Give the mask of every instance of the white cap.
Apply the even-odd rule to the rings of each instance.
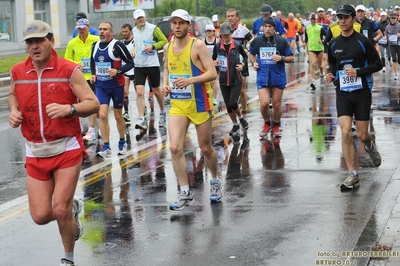
[[[328,12],[332,12],[334,10],[332,8],[328,8],[327,11]]]
[[[332,15],[336,15],[336,11],[334,9],[331,13]]]
[[[357,13],[358,10],[366,11],[366,7],[362,5],[358,5],[358,7],[357,5],[355,9]]]
[[[191,18],[187,11],[182,9],[178,9],[172,12],[169,20],[171,20],[176,17],[178,17],[188,22],[191,22]]]
[[[394,8],[395,9],[400,9],[400,8],[397,4]]]
[[[138,19],[140,17],[144,17],[146,16],[144,11],[141,9],[136,9],[133,13],[133,15],[134,19]]]
[[[387,16],[387,13],[385,11],[381,11],[383,12],[380,12],[380,16]]]
[[[208,30],[214,31],[215,29],[213,25],[206,25],[205,28],[206,32]]]
[[[321,11],[325,11],[322,7],[318,7],[317,10],[317,12]]]
[[[272,12],[271,16],[274,17],[276,17],[276,12]]]
[[[219,21],[219,18],[217,14],[214,14],[212,17],[212,22],[216,22]]]

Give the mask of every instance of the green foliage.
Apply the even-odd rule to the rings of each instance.
[[[25,54],[12,56],[3,58],[1,58],[0,63],[0,73],[8,73],[14,65],[25,60],[28,56],[28,54],[26,52]],[[58,56],[63,58],[65,53],[65,49],[59,49],[61,50],[57,50],[57,52]]]

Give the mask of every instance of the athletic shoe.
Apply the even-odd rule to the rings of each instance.
[[[376,167],[379,167],[381,164],[381,157],[379,153],[376,148],[376,147],[372,141],[371,144],[371,148],[372,150],[368,152],[367,150],[365,146],[364,147],[365,149],[368,153],[370,158],[371,164]]]
[[[248,138],[244,138],[242,144],[240,148],[241,151],[243,151],[247,149],[248,149],[249,145],[249,140]]]
[[[164,111],[162,112],[160,112],[159,121],[159,127],[165,127],[166,125],[166,112]]]
[[[101,150],[101,151],[98,152],[97,155],[103,157],[103,158],[107,158],[111,157],[112,153],[111,152],[110,146],[108,145],[103,145],[103,146]]]
[[[139,119],[135,126],[136,129],[140,129],[147,130],[147,126],[148,128],[146,120],[145,121],[144,117],[142,117],[140,118]]]
[[[96,142],[97,138],[96,140],[95,132],[89,131],[88,130],[83,138],[82,138],[85,143],[90,144],[94,144],[92,143]]]
[[[118,155],[125,155],[127,152],[127,145],[125,141],[126,140],[119,140],[118,144],[119,152],[118,150]]]
[[[279,126],[273,126],[272,133],[273,133],[273,137],[277,139],[277,138],[281,138],[281,130]]]
[[[348,176],[345,180],[340,186],[340,189],[343,190],[350,190],[354,188],[359,186],[359,183],[358,174],[355,174],[351,171],[348,172]]]
[[[383,67],[382,72],[385,73],[386,71],[386,67]]]
[[[222,201],[221,200],[222,196],[221,187],[221,183],[219,179],[216,181],[211,180],[210,183],[211,188],[210,189],[210,201],[214,203]]]
[[[324,73],[321,73],[320,76],[321,79],[324,78]]]
[[[264,123],[264,124],[261,131],[259,135],[261,136],[259,137],[263,137],[267,136],[268,132],[271,130],[270,126]]]
[[[397,73],[395,73],[394,78],[394,80],[398,80],[399,78],[399,74]]]
[[[185,191],[184,191],[180,193],[176,202],[170,205],[170,210],[177,211],[183,210],[186,206],[189,206],[194,204],[193,194],[192,194],[190,190],[188,193]]]
[[[243,116],[243,118],[239,119],[241,125],[244,130],[247,130],[249,128],[249,124],[246,118]]]
[[[60,266],[75,266],[78,265],[73,262],[64,258],[60,260],[62,261],[61,262]]]
[[[315,81],[312,81],[310,84],[310,86],[313,91],[316,90],[316,86]]]
[[[129,116],[128,112],[125,112],[123,115],[123,119],[124,119],[126,123],[130,123],[131,121],[130,117]]]
[[[230,132],[229,133],[230,137],[231,136],[239,134],[240,126],[238,125],[233,125],[233,126]]]
[[[75,198],[73,200],[73,214],[76,224],[76,234],[75,241],[76,241],[82,236],[83,230],[83,226],[79,218],[79,214],[81,211],[83,206],[83,202],[81,199]],[[67,265],[69,265],[68,263]]]

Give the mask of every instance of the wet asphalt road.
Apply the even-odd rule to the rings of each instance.
[[[195,197],[195,204],[180,212],[171,212],[168,207],[177,197],[177,183],[172,167],[167,134],[158,129],[158,106],[155,107],[155,132],[150,132],[137,141],[138,130],[129,127],[127,138],[131,140],[129,154],[105,160],[94,156],[99,146],[88,146],[88,158],[85,162],[76,192],[86,202],[81,217],[84,227],[83,237],[76,243],[75,256],[79,266],[110,265],[315,265],[321,261],[340,261],[345,265],[368,265],[369,256],[353,257],[341,252],[370,251],[375,242],[379,241],[400,192],[399,155],[400,143],[398,135],[400,124],[398,83],[392,80],[392,73],[379,73],[374,76],[376,85],[373,94],[373,127],[376,144],[383,158],[382,166],[373,169],[359,140],[354,140],[359,152],[361,188],[345,193],[340,191],[339,184],[344,180],[346,172],[344,160],[341,156],[340,129],[337,125],[334,86],[319,83],[315,92],[310,91],[307,82],[307,65],[302,57],[298,62],[287,66],[289,85],[283,97],[282,139],[278,147],[269,141],[259,141],[258,134],[263,122],[259,113],[257,94],[255,87],[255,75],[252,71],[248,85],[250,128],[247,133],[248,144],[241,135],[240,140],[228,138],[228,133],[232,125],[224,111],[218,113],[214,120],[214,142],[223,176],[223,201],[214,205],[209,202],[209,173],[205,168],[197,145],[195,128],[190,126],[185,151],[190,172],[189,178]],[[56,223],[40,227],[32,222],[27,205],[24,164],[24,143],[19,130],[8,128],[7,113],[1,113],[0,118],[1,153],[0,158],[2,173],[0,177],[0,265],[58,265],[63,252]],[[115,122],[110,118],[112,150],[117,150]],[[134,95],[131,91],[131,115],[133,124],[137,119]]]

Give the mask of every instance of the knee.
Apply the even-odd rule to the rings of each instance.
[[[172,156],[177,156],[181,154],[183,154],[183,146],[172,144],[174,143],[170,143],[170,151]]]
[[[59,203],[54,206],[54,214],[56,218],[57,221],[62,220],[62,221],[67,219],[68,217],[72,215],[72,208],[67,206],[69,205],[66,203]]]
[[[369,135],[368,131],[367,131],[361,130],[363,131],[357,132],[357,136],[361,141],[362,142],[364,143],[365,142],[369,139],[370,139],[370,135]]]
[[[229,103],[227,107],[228,113],[232,113],[234,111],[238,108],[238,104],[236,102],[234,103]]]
[[[350,142],[352,139],[352,133],[351,129],[342,129],[344,128],[341,129],[342,133],[342,140],[346,143]]]
[[[202,154],[207,158],[209,157],[215,152],[211,145],[201,145],[200,148]]]
[[[141,98],[144,97],[144,89],[138,89],[137,87],[136,92],[136,96],[137,98]]]
[[[41,213],[35,212],[31,212],[31,216],[34,222],[39,225],[43,225],[47,224],[53,220],[51,211],[47,212],[39,212]]]
[[[99,115],[99,119],[103,121],[108,121],[108,114],[103,112],[100,112]]]

